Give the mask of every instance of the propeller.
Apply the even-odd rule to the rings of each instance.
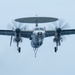
[[[53,22],[49,25],[51,25],[49,28],[51,27],[54,31],[55,30],[59,28],[62,30],[69,28],[69,24],[63,20],[61,19],[57,20],[59,21]]]
[[[23,30],[27,30],[26,29],[27,26],[23,24],[25,23],[15,22],[17,21],[12,21],[9,25],[8,23],[8,27],[6,27],[14,31],[17,29]]]
[[[17,21],[12,21],[12,23],[7,25],[9,26],[8,27],[15,32],[18,28],[20,31],[26,30],[26,26],[23,26],[23,23],[15,22]],[[11,34],[10,43],[10,47],[12,43],[12,40],[13,36]]]
[[[12,41],[13,35],[12,37],[11,35],[10,41],[10,45],[11,47]]]
[[[59,29],[61,32],[61,30],[65,30],[65,29],[69,28],[69,24],[63,20],[61,19],[57,20],[59,21],[53,22],[51,23],[49,27],[51,30],[55,30],[55,31]],[[60,38],[67,39],[65,38],[67,37],[63,36]]]

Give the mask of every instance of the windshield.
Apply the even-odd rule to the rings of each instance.
[[[35,28],[35,30],[45,30],[42,28]]]

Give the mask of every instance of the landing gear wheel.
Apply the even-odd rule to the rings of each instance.
[[[57,47],[54,48],[55,52],[57,52]]]
[[[18,47],[18,51],[20,54],[21,50],[21,47]]]

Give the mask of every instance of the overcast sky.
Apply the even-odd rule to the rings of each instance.
[[[39,48],[36,59],[34,56],[33,48],[31,47],[30,40],[24,38],[22,43],[20,45],[22,48],[22,50],[20,54],[17,52],[16,48],[16,44],[14,43],[13,42],[11,48],[9,45],[10,41],[10,37],[6,36],[0,36],[0,75],[75,75],[75,35],[70,35],[72,36],[66,36],[66,38],[62,44],[62,45],[59,49],[57,53],[54,52],[54,48],[53,37],[50,37],[45,39],[43,45]],[[68,22],[70,26],[70,27],[75,29],[75,1],[73,0],[5,0],[0,0],[0,29],[7,29],[9,23],[11,23],[11,21],[17,18],[24,17],[32,17],[38,14],[38,16],[55,17],[60,18]]]

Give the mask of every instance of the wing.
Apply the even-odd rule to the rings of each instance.
[[[34,31],[21,31],[21,37],[28,38],[30,38],[33,32]]]
[[[55,31],[45,31],[46,33],[45,32],[45,37],[55,36],[53,35],[55,35]]]
[[[10,30],[0,30],[0,35],[3,35],[14,36],[14,31]]]
[[[15,32],[11,30],[0,30],[0,35],[15,36]],[[70,29],[68,30],[63,30],[61,31],[61,35],[68,35],[75,34],[75,29]],[[33,31],[21,31],[21,37],[28,38],[32,35]],[[55,36],[53,35],[55,35],[55,31],[46,31],[45,37]]]
[[[61,31],[61,35],[68,35],[75,34],[75,29],[66,29],[68,30],[63,30]],[[55,31],[46,31],[45,37],[55,36],[53,35],[55,35]]]
[[[4,35],[11,36],[15,36],[15,32],[11,30],[0,30],[0,35]],[[21,31],[21,37],[29,38],[31,35],[33,31]]]
[[[66,30],[62,30],[61,35],[68,35],[75,34],[75,29],[70,29]]]

